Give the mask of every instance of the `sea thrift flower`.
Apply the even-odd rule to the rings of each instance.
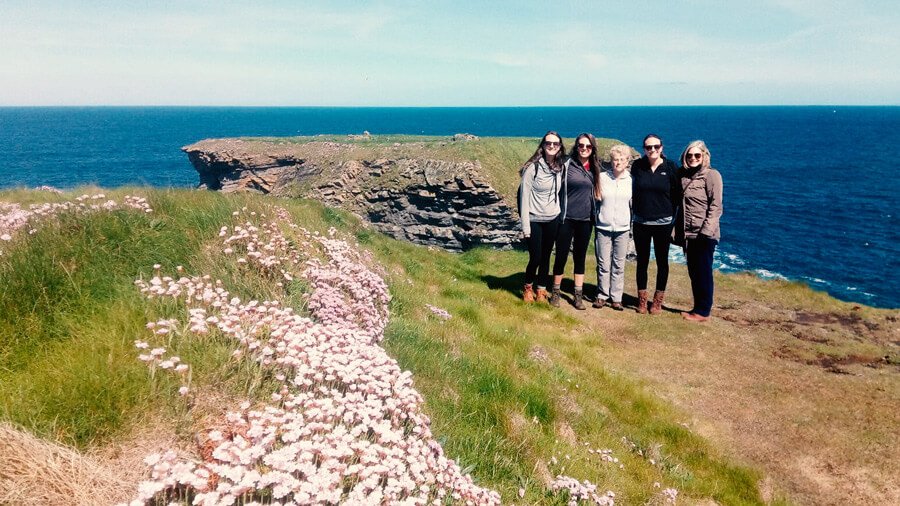
[[[193,504],[233,504],[243,502],[249,493],[274,498],[273,504],[394,504],[440,504],[451,502],[492,505],[500,503],[498,493],[476,486],[454,461],[446,458],[430,431],[430,422],[422,411],[423,400],[413,387],[411,373],[405,372],[378,346],[387,323],[389,296],[384,280],[367,266],[370,259],[336,237],[333,229],[325,236],[307,232],[289,221],[287,212],[279,209],[274,213],[279,221],[259,224],[247,221],[219,231],[225,246],[233,249],[246,268],[274,280],[303,278],[311,289],[307,302],[311,318],[299,316],[277,301],[241,301],[207,276],[159,277],[134,283],[148,298],[165,297],[180,300],[187,306],[189,325],[158,322],[156,327],[171,329],[176,337],[199,335],[200,323],[235,343],[234,357],[257,361],[279,381],[269,403],[252,407],[248,401],[226,414],[216,427],[201,433],[197,459],[183,460],[165,456],[149,465],[151,484],[140,488],[136,500],[158,500],[175,491],[193,493]],[[289,240],[282,227],[302,236],[303,241]]]
[[[450,319],[451,317],[450,313],[443,309],[426,303],[426,307],[436,316],[441,319],[446,320]]]
[[[89,204],[85,202],[104,200],[106,195],[98,194],[96,195],[83,195],[70,201],[55,203],[31,204],[27,209],[23,209],[19,204],[0,202],[0,240],[10,241],[18,230],[28,226],[27,230],[28,234],[33,234],[38,230],[35,226],[43,220],[50,219],[61,213],[77,213],[99,211],[110,211],[119,209],[120,205],[115,200],[107,200],[100,204]],[[62,192],[50,187],[41,187],[35,189],[58,193]],[[136,207],[129,204],[129,196],[125,196],[125,207]],[[148,213],[146,205],[139,208]]]
[[[585,502],[601,506],[613,506],[615,495],[612,491],[607,491],[605,494],[601,495],[596,492],[597,486],[586,480],[580,483],[574,478],[568,476],[558,475],[554,481],[550,484],[550,489],[554,491],[565,491],[568,495],[568,506],[575,506],[580,503]]]

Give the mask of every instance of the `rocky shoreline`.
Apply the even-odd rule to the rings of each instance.
[[[398,149],[399,143],[360,147],[349,137],[347,143],[319,140],[298,143],[279,140],[208,139],[183,147],[199,176],[199,188],[231,193],[246,192],[316,199],[330,206],[343,208],[360,216],[386,235],[420,244],[460,251],[483,245],[504,249],[514,247],[519,237],[518,215],[484,177],[480,162],[429,158],[423,149],[417,157]],[[478,138],[467,134],[457,134],[446,142],[467,142]]]

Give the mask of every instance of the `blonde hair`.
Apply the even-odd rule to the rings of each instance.
[[[617,144],[612,146],[609,150],[611,160],[616,155],[621,155],[626,157],[630,160],[632,160],[632,152],[631,148],[623,144]],[[630,170],[630,164],[629,167]]]
[[[704,169],[708,169],[711,165],[711,155],[704,141],[700,140],[695,140],[688,144],[682,153],[681,158],[681,163],[682,167],[687,167],[686,158],[687,153],[692,149],[696,148],[700,150],[702,154],[701,167]]]

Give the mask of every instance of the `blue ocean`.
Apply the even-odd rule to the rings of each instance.
[[[282,136],[349,133],[450,135],[463,132],[484,136],[522,136],[538,138],[551,128],[570,138],[585,130],[601,137],[618,138],[638,149],[645,134],[653,132],[663,139],[667,156],[677,159],[684,146],[693,139],[704,139],[712,152],[712,164],[722,173],[725,185],[722,236],[716,264],[722,271],[751,271],[762,277],[799,280],[842,299],[879,307],[900,308],[900,213],[900,179],[893,174],[900,138],[900,107],[568,107],[512,108],[330,108],[130,107],[0,108],[0,188],[48,185],[65,188],[86,184],[114,187],[124,185],[193,187],[198,179],[181,147],[207,137]]]

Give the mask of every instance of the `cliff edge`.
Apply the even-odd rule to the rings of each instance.
[[[518,239],[518,218],[515,212],[488,180],[481,162],[460,157],[454,145],[478,140],[476,136],[460,135],[444,139],[426,138],[405,142],[373,141],[368,135],[347,137],[339,141],[322,138],[267,139],[207,139],[182,148],[199,174],[199,187],[224,192],[251,192],[278,196],[312,198],[353,212],[371,223],[380,231],[395,238],[456,251],[464,250],[481,245],[503,248],[511,248]]]

